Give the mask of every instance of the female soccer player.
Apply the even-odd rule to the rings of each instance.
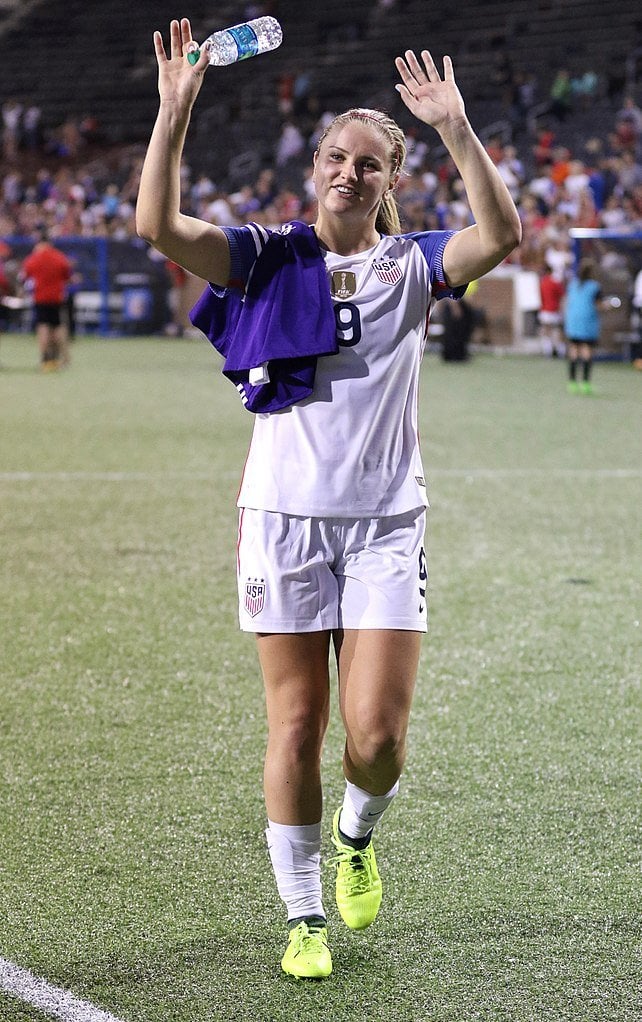
[[[431,299],[462,295],[466,284],[491,270],[519,243],[522,228],[511,197],[468,121],[448,56],[442,79],[428,50],[396,59],[401,99],[418,120],[435,128],[459,169],[475,224],[458,232],[401,233],[394,193],[405,158],[404,132],[382,112],[356,108],[336,117],[322,136],[313,160],[318,213],[314,226],[292,223],[273,233],[257,225],[225,229],[180,213],[180,162],[191,110],[208,65],[205,51],[193,66],[186,57],[192,42],[189,20],[171,22],[169,56],[158,31],[153,36],[159,71],[160,107],[143,168],[137,210],[138,232],[168,257],[209,283],[195,319],[233,363],[242,397],[258,412],[241,488],[238,571],[241,628],[255,632],[266,695],[268,736],[264,775],[268,846],[279,892],[288,910],[289,939],[281,965],[286,974],[321,979],[332,971],[320,877],[322,798],[320,759],[329,713],[329,659],[332,646],[338,667],[340,709],[346,735],[343,761],[345,796],[333,819],[337,908],[348,927],[359,930],[374,922],[383,895],[371,834],[398,791],[422,634],[426,629],[426,566],[423,539],[427,500],[417,436],[416,398]],[[229,339],[243,351],[230,359]]]

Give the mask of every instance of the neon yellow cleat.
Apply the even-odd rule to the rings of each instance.
[[[336,883],[336,902],[342,919],[349,928],[355,930],[366,928],[375,920],[382,900],[382,885],[378,871],[372,841],[362,850],[357,850],[341,839],[339,828],[340,808],[334,815],[332,841],[338,853],[329,861],[337,868]]]
[[[288,946],[281,963],[284,972],[296,978],[320,979],[328,977],[332,971],[332,961],[327,942],[327,927],[320,925],[307,924],[304,920],[290,930]]]

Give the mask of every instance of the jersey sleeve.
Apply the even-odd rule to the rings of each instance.
[[[447,242],[456,232],[452,231],[430,231],[428,232],[414,232],[405,236],[417,243],[429,267],[431,287],[433,295],[436,299],[447,298],[460,299],[465,293],[467,285],[451,288],[446,281],[443,266],[443,255]]]
[[[230,278],[228,284],[228,288],[244,289],[252,271],[255,262],[269,239],[270,232],[260,225],[252,222],[242,227],[223,227],[230,249]]]

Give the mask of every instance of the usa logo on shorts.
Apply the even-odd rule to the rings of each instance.
[[[403,275],[400,267],[396,260],[392,259],[382,259],[373,261],[374,271],[378,279],[383,283],[393,285],[397,283],[401,280]]]
[[[244,603],[245,609],[250,616],[253,617],[259,614],[263,610],[264,606],[266,590],[266,585],[263,579],[248,579],[245,584],[245,592]]]

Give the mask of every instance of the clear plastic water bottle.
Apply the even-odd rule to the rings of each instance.
[[[188,58],[191,63],[196,63],[200,54],[200,49],[204,48],[208,51],[210,65],[225,66],[277,48],[281,44],[283,37],[281,26],[274,17],[264,16],[214,33],[203,42],[200,48],[192,49],[188,54]]]

